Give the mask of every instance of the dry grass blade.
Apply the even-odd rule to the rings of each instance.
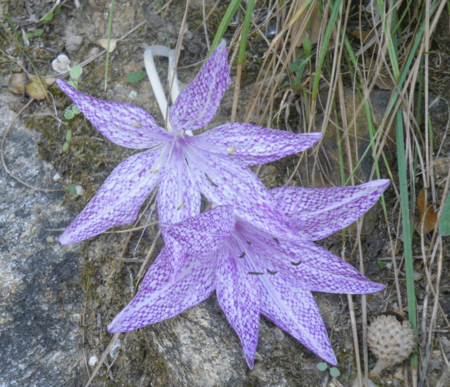
[[[155,250],[157,241],[161,235],[161,230],[159,230],[153,241],[153,242],[141,267],[138,274],[136,283],[139,283],[140,281],[143,277],[148,267],[150,259]]]
[[[105,361],[109,352],[119,337],[120,337],[121,333],[115,333],[112,338],[110,342],[106,348],[103,352],[101,357],[94,369],[91,376],[85,386],[85,387],[89,387],[91,383],[97,374],[101,367]]]

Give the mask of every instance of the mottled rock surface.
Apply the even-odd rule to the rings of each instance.
[[[79,386],[86,376],[81,349],[80,312],[83,298],[78,284],[80,269],[80,246],[62,248],[56,241],[58,233],[45,231],[47,228],[65,227],[71,217],[61,205],[64,192],[49,192],[35,191],[10,178],[2,165],[0,171],[0,368],[0,386]],[[19,119],[10,130],[5,147],[6,163],[13,174],[33,186],[57,189],[61,188],[51,179],[55,172],[51,165],[38,159],[36,143],[41,136],[27,129]],[[0,97],[0,139],[4,136],[6,130],[16,113],[9,108],[10,103],[19,103],[19,98],[3,93]]]

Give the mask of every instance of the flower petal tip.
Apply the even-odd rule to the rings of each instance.
[[[382,284],[378,283],[373,282],[375,283],[373,283],[374,289],[374,293],[378,292],[383,291],[386,289],[386,286]]]
[[[63,234],[59,237],[58,242],[62,245],[66,245],[74,243],[78,242],[74,239],[74,238],[69,235],[66,234],[68,233],[63,232]]]
[[[338,364],[336,357],[331,348],[330,351],[327,353],[322,353],[319,357],[323,360],[329,364],[333,366],[337,366]]]
[[[249,368],[251,369],[249,370],[253,370],[254,368],[254,357],[246,356],[246,360]]]
[[[123,309],[111,322],[108,327],[107,330],[108,333],[120,333],[128,331],[132,329],[127,329],[127,327],[123,325],[123,321],[126,316],[127,318],[127,315],[123,312],[127,312]]]

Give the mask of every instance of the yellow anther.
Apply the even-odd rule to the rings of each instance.
[[[181,135],[185,135],[186,131],[183,130],[181,134]]]
[[[132,122],[132,125],[137,127],[142,128],[142,125],[137,122]]]
[[[230,155],[232,155],[235,151],[235,147],[233,146],[230,151],[229,154]]]
[[[158,173],[159,171],[159,169],[153,169],[149,171],[151,172],[149,173]]]
[[[183,201],[177,208],[177,210],[179,210],[185,205],[185,201]]]

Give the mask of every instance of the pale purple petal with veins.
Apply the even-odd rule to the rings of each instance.
[[[191,255],[203,261],[219,250],[222,246],[224,242],[230,235],[234,231],[235,221],[233,206],[227,205],[225,206],[219,206],[211,210],[205,212],[176,224],[159,224],[162,230],[164,235],[169,235],[181,245],[182,245],[188,255]]]
[[[333,365],[337,365],[337,361],[327,335],[327,333],[315,301],[310,291],[302,288],[293,288],[284,282],[282,278],[276,275],[270,276],[265,275],[258,277],[261,282],[261,291],[262,295],[261,312],[279,327],[287,332],[299,341],[305,346],[328,363]]]
[[[298,282],[303,284],[303,286],[311,291],[316,291],[320,292],[344,294],[365,294],[378,292],[384,290],[385,286],[372,281],[360,273],[351,265],[341,260],[339,266],[346,266],[348,274],[338,274],[333,271],[334,262],[329,265],[321,265],[300,264],[298,272]]]
[[[244,351],[248,365],[252,370],[254,365],[254,360],[258,339],[260,308],[260,286],[258,281],[255,276],[247,274],[247,270],[234,257],[241,252],[231,250],[228,248],[224,248],[219,252],[216,276],[216,291],[218,301],[228,320],[240,338]]]
[[[186,251],[185,247],[178,243],[176,239],[169,234],[165,233],[162,228],[162,233],[164,240],[168,253],[171,258],[170,262],[172,267],[171,278],[173,280],[179,275],[184,263],[186,255]]]
[[[179,276],[172,282],[171,277],[172,266],[170,262],[171,258],[168,254],[167,249],[164,248],[148,271],[138,292],[131,302],[117,315],[108,327],[108,332],[112,333],[125,332],[174,317],[185,310],[198,304],[210,296],[214,290],[214,277],[216,269],[216,264],[214,260],[205,265],[196,259],[188,256],[185,260]]]
[[[388,180],[378,180],[353,187],[343,187],[323,188],[319,189],[313,188],[287,187],[281,187],[273,189],[270,192],[277,203],[281,212],[287,216],[298,231],[300,231],[312,240],[318,240],[326,237],[346,227],[354,222],[374,205],[391,181]]]
[[[234,205],[237,216],[259,228],[281,238],[292,240],[298,239],[298,234],[285,217],[278,210],[271,196],[256,175],[247,168],[221,156],[190,147],[185,149],[185,152],[190,168],[200,190],[209,200],[218,205]]]
[[[90,238],[106,230],[111,227],[130,223],[136,219],[140,207],[161,178],[161,173],[149,173],[161,153],[161,148],[155,148],[129,157],[116,167],[106,180],[97,193],[84,209],[66,229],[59,239],[60,243],[64,245]]]
[[[183,220],[196,215],[200,213],[201,197],[200,192],[192,178],[178,144],[174,144],[175,148],[173,152],[173,156],[169,165],[165,166],[165,172],[160,183],[158,193],[158,211],[159,221],[163,223],[177,223]]]
[[[178,130],[193,130],[201,128],[210,122],[216,113],[224,93],[231,83],[225,39],[222,41],[211,55],[206,61],[196,78],[182,91],[175,102],[171,107],[169,111],[169,120],[173,127]]]
[[[302,263],[300,266],[304,264],[317,270],[316,277],[311,277],[309,285],[311,290],[338,293],[351,293],[365,293],[364,289],[369,293],[383,290],[384,286],[370,281],[345,261],[322,247],[312,242],[302,243],[296,244],[292,243],[291,251],[295,251],[297,256],[301,258]],[[339,285],[336,281],[340,277],[344,277],[348,278],[348,283],[343,282]],[[361,286],[360,292],[358,292],[355,285],[359,282]],[[324,290],[319,290],[322,283]],[[333,287],[334,286],[341,286],[341,288]],[[335,280],[331,280],[333,276]]]
[[[97,130],[109,140],[117,144],[128,148],[139,149],[150,148],[161,143],[169,138],[167,132],[159,127],[151,115],[141,108],[136,106],[118,102],[107,102],[82,93],[77,90],[60,79],[56,79],[56,82],[61,89],[75,104]]]
[[[210,130],[197,137],[192,137],[192,144],[205,150],[226,156],[235,161],[245,165],[258,165],[268,163],[290,155],[307,149],[314,145],[322,136],[321,133],[296,134],[285,131],[264,128],[250,124],[240,123],[230,123]]]
[[[250,232],[251,228],[239,224],[238,228],[242,230],[244,237],[251,242],[251,248],[254,254],[258,256],[259,264],[265,269],[282,276],[286,282],[293,286],[306,288],[312,291],[347,294],[363,294],[372,293],[384,290],[385,286],[371,281],[352,266],[327,250],[309,241],[291,242],[273,238],[262,233]]]
[[[261,266],[278,276],[282,277],[283,281],[290,286],[307,289],[311,291],[345,294],[366,294],[381,291],[385,289],[384,285],[373,282],[359,272],[352,266],[335,255],[311,242],[304,242],[294,247],[292,242],[286,242],[290,245],[287,249],[282,240],[279,245],[268,239],[265,243],[252,241],[252,250],[258,257]],[[288,253],[294,253],[292,257]]]

